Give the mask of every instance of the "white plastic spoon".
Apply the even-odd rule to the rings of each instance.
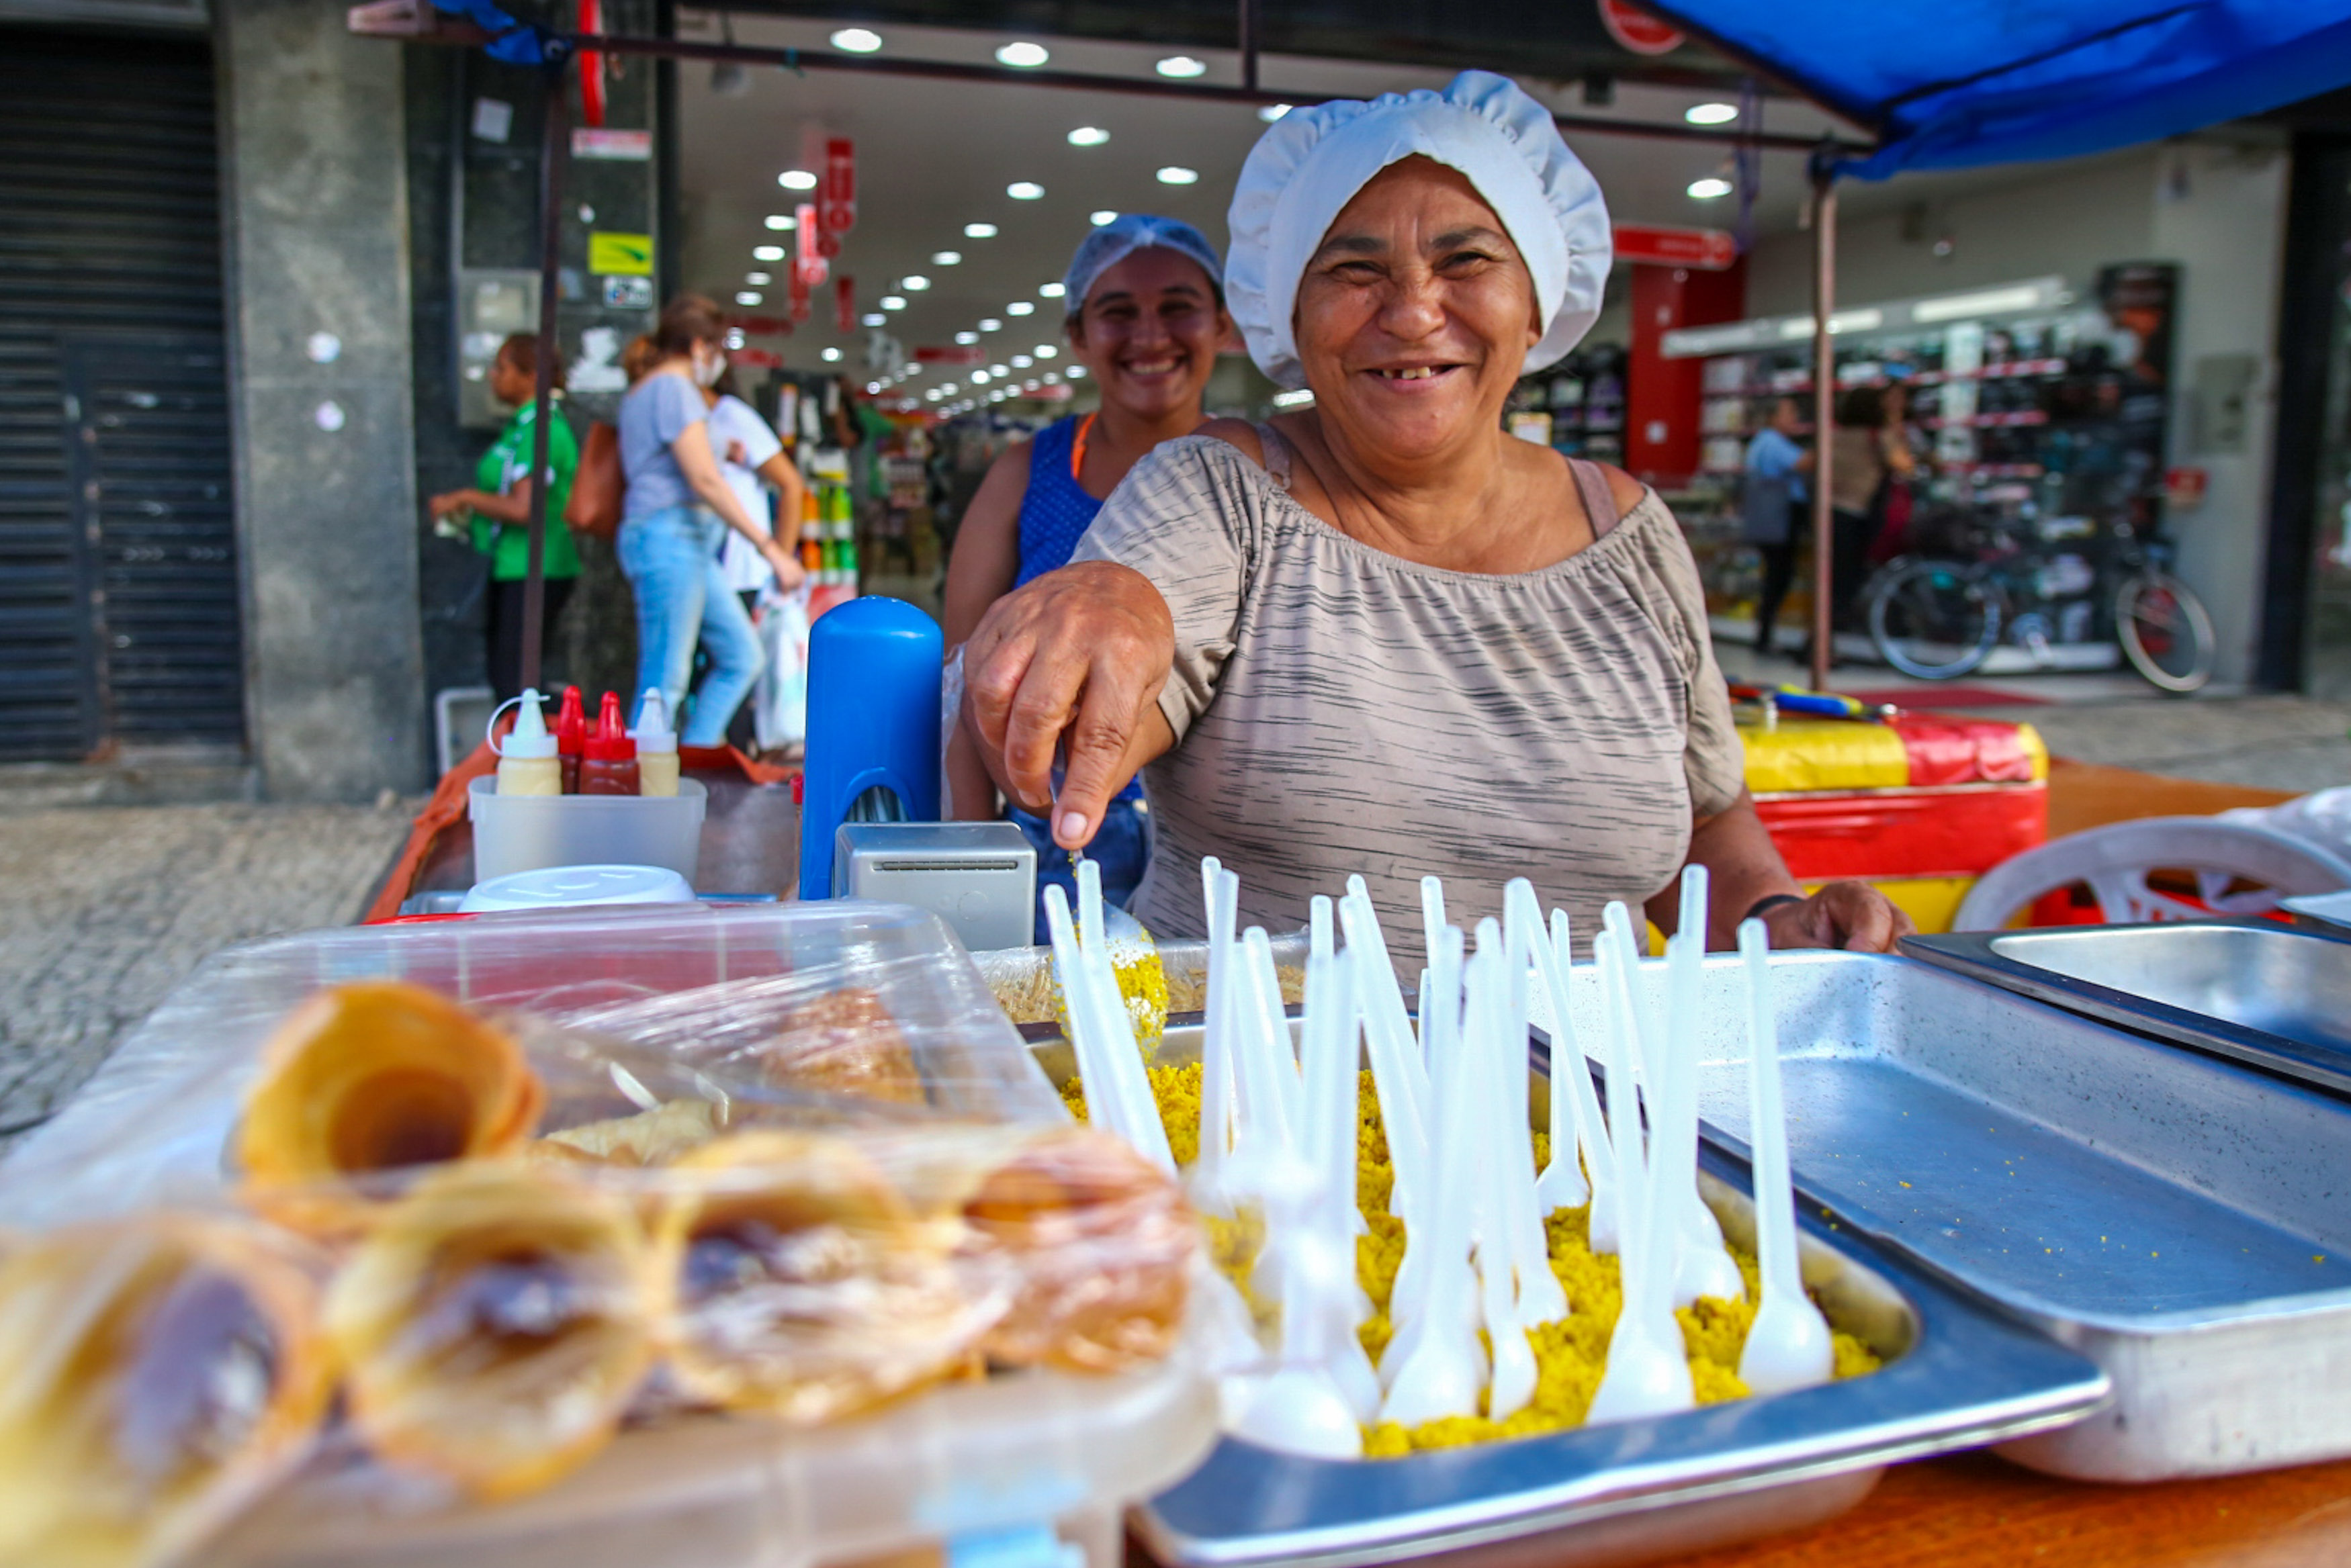
[[[1698,1246],[1720,1255],[1723,1264],[1729,1263],[1718,1220],[1695,1193],[1695,1163],[1696,1070],[1699,1053],[1696,1014],[1699,973],[1709,929],[1709,872],[1702,863],[1686,866],[1681,882],[1677,932],[1688,935],[1693,951],[1686,1010],[1687,1038],[1683,1044],[1687,1075],[1678,1091],[1692,1123],[1692,1200],[1684,1207],[1685,1231]]]
[[[1418,1243],[1428,1259],[1421,1283],[1422,1302],[1407,1340],[1392,1345],[1382,1369],[1401,1352],[1402,1361],[1387,1377],[1388,1392],[1381,1411],[1383,1420],[1411,1426],[1446,1417],[1475,1415],[1489,1367],[1474,1331],[1475,1282],[1467,1258],[1473,1192],[1474,1160],[1447,1158],[1435,1162],[1430,1220]],[[1471,1133],[1474,1099],[1467,1073],[1450,1072],[1437,1077],[1436,1089],[1438,1150],[1463,1150]],[[1434,999],[1439,1040],[1448,1033],[1452,998],[1458,997],[1458,933],[1448,929],[1447,941],[1440,946]],[[1407,1256],[1416,1244],[1408,1228]],[[1400,1270],[1398,1291],[1406,1287]],[[1443,949],[1452,947],[1451,962]]]
[[[1697,1019],[1702,961],[1700,938],[1685,930],[1669,940],[1667,958],[1668,1001],[1665,1061],[1653,1079],[1653,1116],[1659,1101],[1663,1104],[1656,1173],[1660,1190],[1672,1213],[1674,1240],[1673,1301],[1677,1307],[1690,1305],[1702,1295],[1732,1301],[1744,1299],[1744,1280],[1721,1241],[1719,1226],[1697,1190],[1697,1124],[1696,1083],[1699,1041]]]
[[[1202,1211],[1228,1219],[1233,1215],[1232,1198],[1226,1186],[1233,1123],[1233,1069],[1230,1015],[1234,983],[1229,959],[1237,919],[1238,877],[1225,871],[1215,857],[1202,859],[1204,906],[1207,914],[1207,976],[1202,1051],[1201,1115],[1197,1154],[1189,1184],[1194,1203]]]
[[[1742,921],[1738,933],[1748,995],[1752,1189],[1761,1272],[1761,1299],[1741,1355],[1739,1375],[1753,1393],[1763,1395],[1826,1382],[1834,1369],[1834,1348],[1829,1327],[1803,1291],[1799,1260],[1768,941],[1761,920]]]
[[[1585,1418],[1590,1425],[1689,1409],[1696,1399],[1681,1337],[1670,1308],[1671,1231],[1649,1181],[1641,1152],[1642,1137],[1633,1085],[1633,961],[1613,920],[1595,946],[1609,1015],[1607,1084],[1611,1139],[1619,1175],[1622,1306],[1611,1337],[1605,1372]]]
[[[1431,1282],[1440,1255],[1460,1256],[1468,1248],[1469,1218],[1458,1215],[1458,1237],[1450,1241],[1436,1210],[1437,1192],[1429,1194],[1429,1217],[1424,1224],[1405,1220],[1405,1249],[1391,1287],[1389,1314],[1394,1331],[1378,1366],[1383,1383],[1392,1386],[1428,1326],[1433,1292]],[[1465,941],[1459,929],[1448,927],[1441,933],[1432,963],[1431,1004],[1424,1023],[1435,1062],[1445,1064],[1436,1082],[1441,1086],[1460,1081],[1461,980],[1465,967]],[[1474,1295],[1465,1293],[1444,1303],[1453,1327],[1475,1334],[1477,1304]],[[1444,1160],[1438,1160],[1433,1180],[1446,1181]],[[1458,1189],[1467,1195],[1475,1189],[1462,1183]],[[1434,1117],[1431,1131],[1443,1130]]]
[[[1480,1180],[1477,1266],[1480,1276],[1482,1314],[1491,1361],[1488,1395],[1488,1417],[1503,1420],[1532,1398],[1536,1370],[1526,1318],[1531,1274],[1516,1241],[1518,1209],[1510,1189],[1523,1186],[1531,1215],[1531,1169],[1520,1164],[1519,1143],[1510,1136],[1510,1123],[1525,1124],[1523,1092],[1511,1094],[1514,1064],[1507,971],[1520,967],[1508,953],[1494,920],[1480,921],[1480,950],[1470,966],[1464,1038],[1479,1106],[1474,1146],[1447,1151],[1447,1158],[1473,1163]]]
[[[1528,1034],[1527,966],[1521,953],[1524,937],[1513,943],[1500,923],[1489,919],[1479,922],[1479,950],[1494,955],[1486,979],[1490,1034],[1487,1053],[1492,1147],[1501,1153],[1492,1181],[1501,1233],[1515,1273],[1514,1301],[1520,1324],[1528,1329],[1568,1315],[1565,1290],[1549,1266],[1547,1234],[1537,1205],[1527,1079]]]
[[[1538,905],[1514,923],[1526,945],[1523,951],[1513,951],[1513,962],[1532,964],[1542,1006],[1531,1009],[1552,1039],[1548,1078],[1551,1159],[1537,1181],[1538,1210],[1544,1217],[1561,1209],[1580,1207],[1593,1199],[1593,1190],[1577,1155],[1593,1145],[1574,1088],[1573,1073],[1583,1068],[1583,1056],[1565,1002],[1566,970],[1544,935]],[[1519,878],[1506,887],[1506,911],[1536,902],[1532,885]],[[1554,912],[1554,924],[1566,920],[1564,910]]]
[[[1174,1174],[1174,1159],[1134,1034],[1132,1021],[1120,1000],[1107,954],[1100,946],[1089,951],[1079,940],[1060,888],[1049,886],[1046,900],[1049,929],[1062,972],[1088,1111],[1164,1170]]]
[[[1364,1024],[1394,1178],[1389,1209],[1410,1227],[1418,1217],[1419,1190],[1426,1181],[1426,1137],[1422,1107],[1426,1102],[1427,1072],[1407,1030],[1395,1029],[1387,1013],[1390,1007],[1401,1018],[1401,1002],[1370,905],[1351,894],[1337,908],[1346,940],[1346,959]]]
[[[1358,1172],[1355,1141],[1356,1070],[1359,1014],[1340,959],[1327,951],[1309,957],[1304,1025],[1304,1073],[1310,1160],[1315,1169],[1320,1198],[1312,1227],[1315,1245],[1328,1247],[1346,1264],[1328,1284],[1319,1303],[1328,1319],[1322,1361],[1361,1422],[1374,1419],[1382,1394],[1376,1374],[1356,1332],[1373,1306],[1354,1275],[1353,1237],[1363,1223],[1357,1198]],[[1318,897],[1327,929],[1330,904]]]

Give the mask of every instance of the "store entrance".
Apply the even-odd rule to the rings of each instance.
[[[2351,139],[2307,135],[2297,138],[2281,318],[2280,421],[2262,675],[2267,683],[2299,687],[2312,696],[2331,701],[2351,700]]]

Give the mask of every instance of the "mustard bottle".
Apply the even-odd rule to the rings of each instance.
[[[674,797],[679,794],[680,766],[676,734],[670,725],[660,690],[651,688],[644,693],[632,734],[636,743],[640,795]]]
[[[557,738],[547,730],[538,691],[530,689],[517,699],[518,708],[515,728],[501,742],[492,742],[499,759],[496,770],[496,793],[502,795],[559,795],[562,792],[561,765],[558,755]]]

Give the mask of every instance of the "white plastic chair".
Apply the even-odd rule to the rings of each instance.
[[[1962,901],[1952,924],[1955,930],[1998,929],[2043,895],[2077,883],[2087,883],[2098,901],[2104,921],[2136,923],[2269,912],[2281,898],[2351,888],[2351,863],[2306,839],[2267,827],[2200,816],[2172,816],[2116,823],[2080,832],[2012,857],[1980,877]],[[2150,888],[2147,876],[2158,868],[2193,871],[2206,907],[2199,908]],[[2235,894],[2225,891],[2238,880],[2258,885]]]

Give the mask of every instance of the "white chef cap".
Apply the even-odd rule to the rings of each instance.
[[[1172,218],[1143,213],[1120,213],[1108,223],[1094,228],[1075,250],[1064,278],[1064,309],[1071,317],[1079,315],[1093,285],[1111,268],[1140,250],[1155,247],[1171,250],[1201,265],[1213,286],[1219,282],[1221,267],[1214,248],[1194,225]]]
[[[1226,275],[1227,302],[1256,363],[1274,381],[1291,389],[1305,385],[1292,329],[1293,306],[1305,267],[1338,214],[1363,186],[1391,163],[1419,154],[1462,172],[1499,217],[1531,272],[1544,332],[1525,362],[1530,371],[1553,363],[1573,348],[1597,318],[1613,252],[1612,230],[1597,182],[1563,142],[1551,112],[1506,77],[1467,70],[1440,93],[1428,90],[1292,109],[1265,131],[1244,163],[1228,215],[1231,239]]]

